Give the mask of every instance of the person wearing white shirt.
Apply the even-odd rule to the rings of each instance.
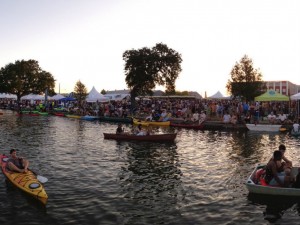
[[[298,124],[295,120],[293,126],[294,133],[295,132],[299,132],[299,122]]]
[[[226,111],[224,115],[223,116],[223,122],[227,124],[230,123],[231,118],[230,114]]]

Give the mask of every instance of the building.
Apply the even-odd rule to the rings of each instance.
[[[289,96],[293,95],[299,92],[300,92],[300,85],[297,85],[292,83],[288,81],[265,81],[266,83],[266,87],[267,89],[271,89],[281,94]]]

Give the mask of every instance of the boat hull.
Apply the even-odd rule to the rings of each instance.
[[[280,131],[281,125],[271,124],[246,124],[247,128],[251,131],[258,131],[265,132],[263,131],[270,132],[278,132]]]
[[[30,195],[36,198],[46,205],[48,197],[43,185],[38,181],[36,174],[35,174],[30,170],[26,173],[21,173],[9,171],[6,167],[8,157],[6,155],[0,154],[0,162],[2,171],[6,178],[14,185],[18,188]]]
[[[100,119],[96,116],[89,116],[85,115],[87,116],[82,116],[81,119],[84,120],[92,121]]]
[[[185,128],[190,129],[194,129],[199,130],[204,129],[204,123],[199,123],[201,124],[197,123],[190,124],[180,123],[171,123],[170,126],[174,127]]]
[[[174,141],[177,135],[176,133],[172,134],[157,134],[140,136],[129,134],[121,134],[107,133],[103,133],[104,135],[104,139],[125,140],[123,141],[152,141],[156,142],[167,141]]]
[[[135,119],[133,119],[133,124],[137,125],[141,125],[140,124],[144,126],[154,125],[155,126],[170,126],[170,121],[147,121]]]
[[[101,121],[108,122],[127,123],[131,124],[132,122],[132,118],[130,117],[123,118],[121,117],[114,117],[100,116],[99,119]]]
[[[80,115],[66,114],[65,117],[77,119],[81,119],[81,116]]]
[[[255,181],[256,171],[262,168],[266,165],[258,164],[255,168],[251,174],[248,178],[245,184],[250,194],[251,193],[268,195],[272,195],[291,196],[300,196],[300,188],[286,188],[282,187],[268,186],[262,185],[258,183]],[[299,167],[293,167],[292,170],[292,175],[295,176],[297,175]]]

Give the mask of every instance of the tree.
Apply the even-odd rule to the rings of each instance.
[[[251,59],[247,57],[249,56],[245,55],[241,59],[239,63],[237,61],[236,63],[232,69],[230,75],[231,73],[231,80],[229,79],[226,85],[227,91],[229,93],[233,96],[236,97],[238,96],[243,98],[248,101],[253,99],[257,96],[263,93],[265,86],[264,82],[262,80],[262,75],[259,69],[254,69],[252,59]]]
[[[74,89],[74,96],[77,100],[80,105],[81,105],[83,101],[85,101],[86,98],[88,94],[87,91],[87,89],[83,83],[80,80],[76,82]]]
[[[103,88],[102,91],[100,92],[103,96],[104,95],[107,93]]]
[[[181,61],[182,63],[181,55],[174,50],[161,43],[159,43],[151,49],[146,47],[136,50],[128,50],[123,53],[123,59],[125,62],[125,80],[127,85],[130,90],[132,106],[133,108],[135,105],[135,97],[142,95],[152,95],[154,87],[157,85],[165,86],[168,94],[175,94],[175,82],[178,76],[181,71]]]
[[[14,63],[10,63],[4,67],[1,68],[0,73],[0,92],[15,94],[17,97],[17,101],[19,105],[20,98],[31,93],[36,94],[44,94],[47,88],[48,94],[54,94],[55,80],[51,74],[51,73],[45,71],[41,69],[37,61],[32,59],[27,61],[23,60],[19,61],[19,60]]]

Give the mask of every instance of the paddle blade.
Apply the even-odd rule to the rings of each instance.
[[[37,175],[37,177],[38,181],[42,183],[46,183],[48,180],[49,179],[40,175]]]

